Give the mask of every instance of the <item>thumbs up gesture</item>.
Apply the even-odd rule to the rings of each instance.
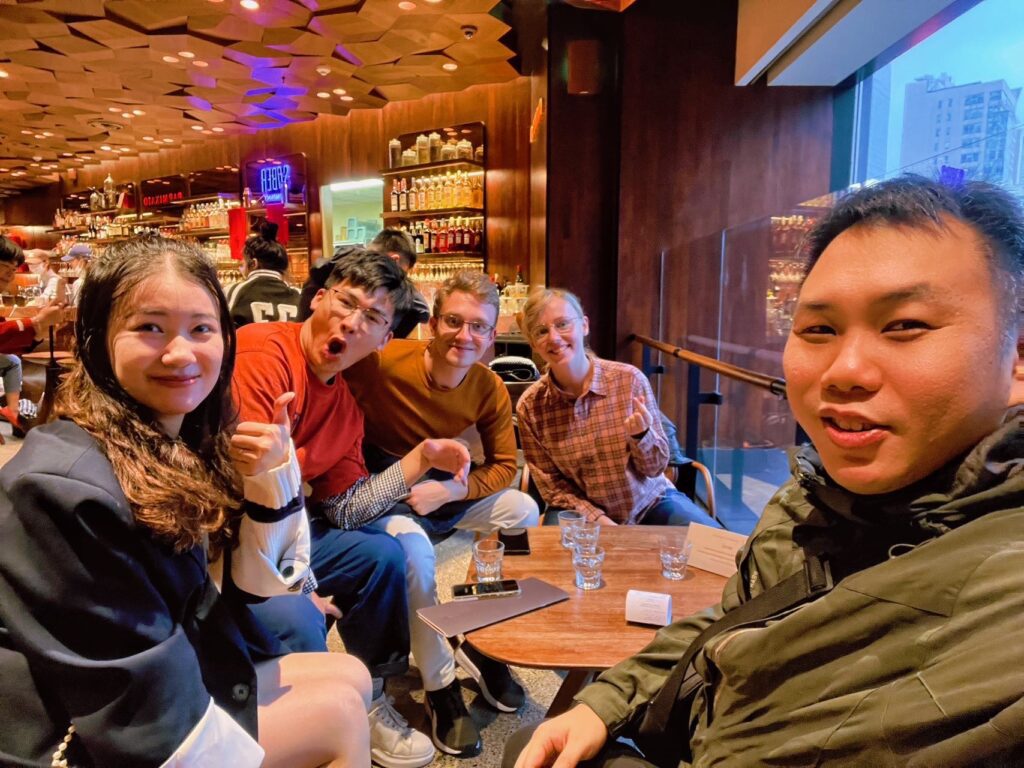
[[[292,391],[281,395],[276,399],[273,408],[272,423],[268,424],[259,422],[241,422],[230,439],[229,454],[235,466],[242,475],[249,476],[260,474],[283,464],[288,458],[290,442],[290,423],[287,406],[296,396]]]

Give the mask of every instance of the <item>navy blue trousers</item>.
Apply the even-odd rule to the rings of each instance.
[[[320,595],[331,596],[344,615],[337,623],[346,651],[362,661],[374,677],[387,677],[402,674],[407,670],[410,645],[406,593],[405,554],[395,537],[374,529],[340,530],[315,517],[310,522],[312,542],[312,569],[319,583],[317,591]],[[294,652],[325,651],[327,627],[323,616],[308,597],[285,595],[251,606],[258,618]]]

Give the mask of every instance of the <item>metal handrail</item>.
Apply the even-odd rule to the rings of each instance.
[[[786,399],[786,383],[784,379],[753,371],[718,360],[639,334],[631,334],[631,340],[643,345],[730,378],[762,388],[782,399]]]

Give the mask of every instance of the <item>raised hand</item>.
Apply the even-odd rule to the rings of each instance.
[[[654,420],[646,406],[645,396],[641,396],[632,398],[633,411],[626,418],[624,422],[625,433],[629,436],[636,436],[646,432],[651,426]]]
[[[296,397],[292,391],[281,395],[275,401],[272,412],[272,423],[250,422],[243,422],[238,425],[230,440],[229,455],[239,472],[247,476],[257,475],[281,465],[287,460],[290,443],[290,421],[288,416],[287,405]]]

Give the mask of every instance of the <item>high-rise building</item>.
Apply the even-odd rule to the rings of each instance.
[[[950,76],[944,73],[940,77],[924,76],[906,85],[900,166],[905,170],[935,177],[943,165],[963,169],[967,178],[985,180],[1011,187],[1019,187],[1021,180],[1021,134],[1017,112],[1021,89],[1009,87],[1004,80],[954,85]]]
[[[852,181],[863,182],[867,180],[884,178],[888,169],[887,165],[888,135],[891,95],[891,68],[886,66],[873,73],[871,77],[865,78],[857,92],[857,104],[858,116],[854,123],[854,128]]]

